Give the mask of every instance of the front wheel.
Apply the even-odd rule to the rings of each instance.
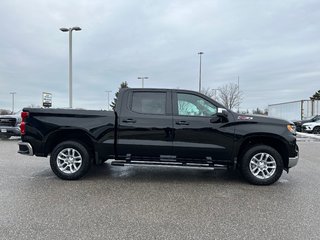
[[[313,132],[313,134],[320,134],[320,127],[316,126],[318,127],[314,127]]]
[[[75,180],[80,178],[84,176],[88,171],[90,167],[90,157],[86,147],[79,143],[74,141],[65,141],[56,146],[52,152],[50,159],[50,165],[52,170],[59,178],[67,180]]]
[[[241,162],[241,170],[242,174],[247,181],[252,184],[259,185],[269,185],[275,182],[279,179],[282,174],[283,170],[283,161],[281,155],[273,148],[269,146],[263,145],[257,145],[250,148],[243,156]]]

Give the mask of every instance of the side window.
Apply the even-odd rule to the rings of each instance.
[[[156,92],[133,92],[132,105],[131,110],[134,112],[145,114],[159,114],[163,115],[167,112],[165,111],[166,103],[166,93]]]
[[[217,107],[211,103],[204,99],[198,96],[191,94],[178,93],[177,95],[178,101],[178,115],[183,116],[211,116],[217,113]]]

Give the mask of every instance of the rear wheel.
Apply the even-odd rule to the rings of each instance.
[[[52,152],[50,159],[50,165],[52,170],[59,178],[67,180],[75,180],[80,178],[84,176],[88,171],[90,167],[90,157],[86,147],[79,143],[74,141],[65,141],[56,146]]]
[[[273,148],[269,146],[263,145],[257,145],[250,148],[243,156],[241,163],[241,171],[245,179],[252,184],[259,185],[269,185],[275,182],[279,179],[282,174],[283,170],[283,161],[281,155]]]
[[[318,125],[316,128],[315,126],[312,133],[315,134],[320,134],[320,128]]]

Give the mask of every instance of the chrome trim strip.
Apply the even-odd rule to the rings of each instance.
[[[295,156],[297,157],[293,157],[289,158],[288,167],[289,168],[293,167],[297,165],[299,159],[299,155]]]
[[[25,155],[33,156],[34,155],[33,153],[33,149],[30,143],[26,142],[19,142],[18,145],[19,145],[19,149],[18,153]],[[28,151],[20,151],[20,146],[26,146],[28,149]]]

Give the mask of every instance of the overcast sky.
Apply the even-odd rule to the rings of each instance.
[[[308,99],[315,91],[320,89],[320,1],[296,0],[264,0],[218,1],[184,0],[180,1],[164,0],[160,1],[96,0],[70,0],[66,1],[32,0],[0,0],[0,108],[11,109],[11,96],[9,92],[16,92],[16,110],[31,104],[41,105],[41,93],[45,91],[53,93],[53,107],[68,107],[68,34],[60,31],[60,27],[80,26],[82,31],[73,33],[73,62],[74,106],[90,109],[106,109],[107,101],[105,90],[112,90],[112,98],[122,81],[127,81],[130,87],[142,87],[138,76],[148,76],[144,87],[198,89],[199,63],[198,51],[203,51],[202,64],[202,87],[216,88],[231,82],[237,83],[237,76],[240,76],[240,88],[243,92],[244,99],[240,109],[264,108],[269,104],[304,99]]]

